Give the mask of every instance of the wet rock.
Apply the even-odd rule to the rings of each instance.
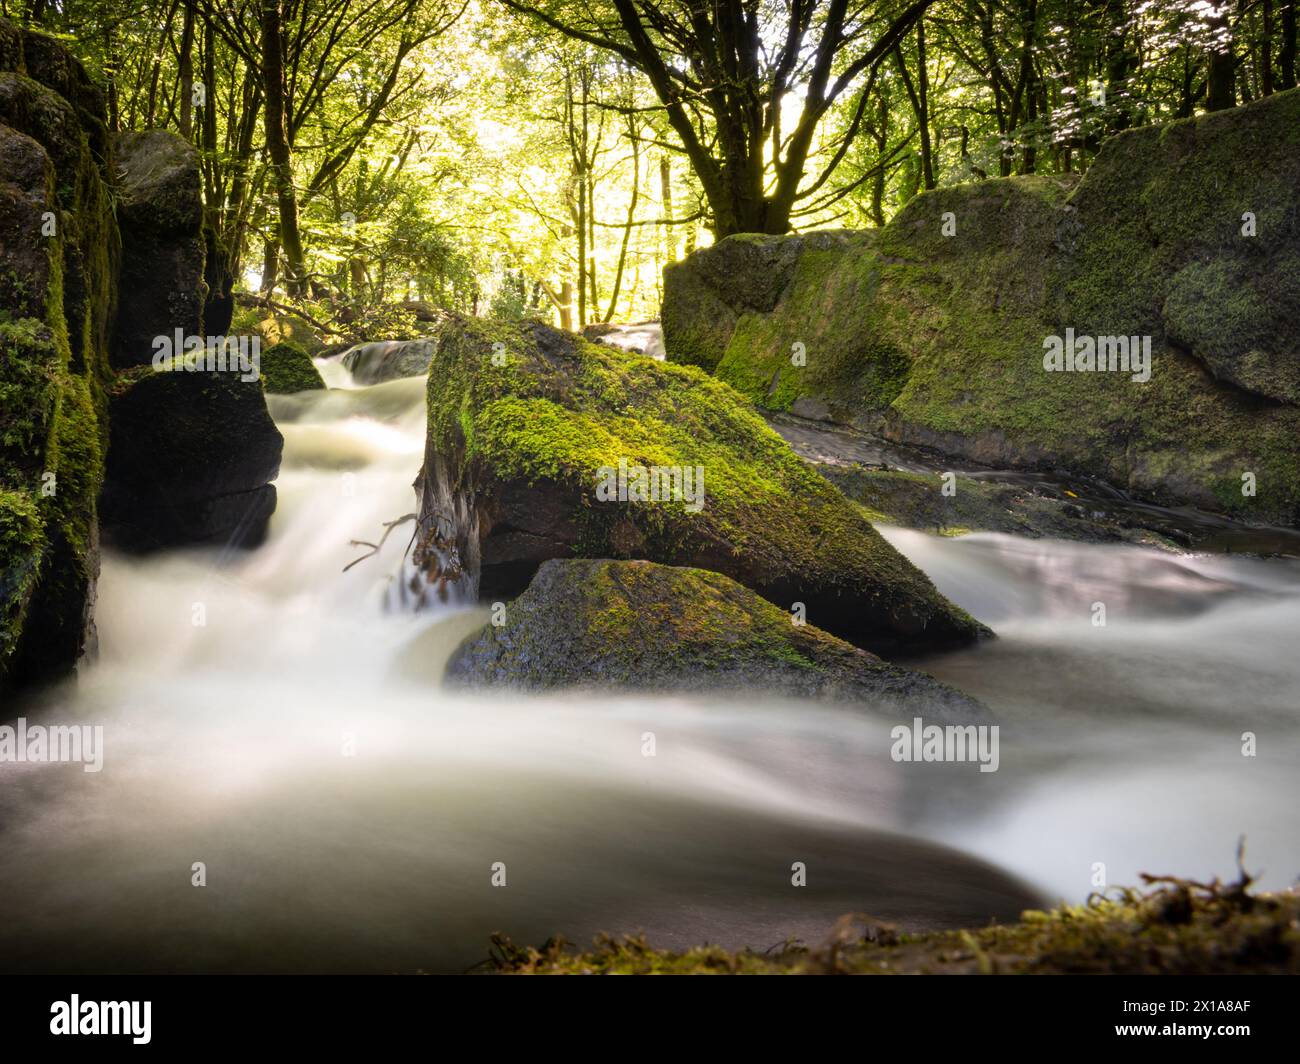
[[[107,335],[112,313],[117,244],[107,186],[111,170],[101,97],[81,67],[55,40],[0,20],[0,691],[58,678],[68,673],[95,644],[92,610],[99,563],[96,512],[106,430],[101,421],[102,382],[107,376]]]
[[[352,374],[358,384],[369,385],[406,377],[421,376],[427,372],[436,347],[436,338],[371,342],[353,346],[342,355],[342,363]]]
[[[269,416],[260,382],[241,380],[237,374],[182,371],[160,372],[145,368],[120,377],[110,396],[111,437],[106,481],[100,504],[104,535],[116,548],[132,552],[208,542],[248,547],[262,540],[275,505],[275,488],[269,483],[279,472],[283,438]]]
[[[579,687],[610,692],[618,690],[747,692],[768,697],[800,697],[867,707],[882,712],[917,712],[936,720],[969,723],[988,721],[988,710],[978,702],[924,674],[891,665],[811,625],[795,626],[790,615],[727,577],[703,570],[606,559],[544,562],[526,592],[505,607],[503,625],[488,624],[461,644],[448,663],[446,682],[453,686],[483,687],[504,686],[533,690]]]

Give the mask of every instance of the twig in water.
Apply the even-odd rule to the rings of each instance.
[[[344,567],[343,572],[347,572],[354,566],[378,553],[395,527],[410,521],[416,520],[418,515],[415,513],[411,513],[383,524],[385,532],[377,544],[358,540],[351,540],[349,545],[356,546],[370,547],[369,552],[359,557]]]

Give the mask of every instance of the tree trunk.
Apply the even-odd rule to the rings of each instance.
[[[572,300],[573,296],[573,286],[571,281],[565,281],[562,286],[559,308],[562,330],[573,332]]]
[[[1273,0],[1263,0],[1262,15],[1262,38],[1260,42],[1260,69],[1261,91],[1264,96],[1271,95],[1274,91],[1274,81],[1272,61],[1272,41],[1274,22]]]
[[[297,200],[292,171],[292,153],[287,134],[284,50],[280,0],[261,0],[261,17],[265,110],[265,135],[278,207],[280,240],[284,253],[286,269],[286,288],[290,296],[298,297],[303,294],[305,258],[300,233]]]
[[[261,276],[260,290],[263,295],[270,295],[278,283],[280,246],[278,239],[268,239],[264,245],[262,278]]]
[[[1277,84],[1279,90],[1294,89],[1297,85],[1295,65],[1297,49],[1297,33],[1296,0],[1289,0],[1281,10],[1282,46],[1279,54],[1280,74]]]
[[[673,205],[671,179],[671,164],[668,155],[662,155],[659,163],[662,210],[665,224],[664,233],[666,260],[670,264],[677,260],[677,251],[676,236],[673,224]]]
[[[886,169],[883,164],[888,144],[889,114],[888,99],[882,92],[878,108],[878,122],[872,133],[876,148],[877,168],[872,184],[870,213],[875,226],[882,229],[885,224],[883,205],[886,181]]]
[[[1128,129],[1132,121],[1128,81],[1140,61],[1129,43],[1128,29],[1130,18],[1125,0],[1107,0],[1106,15],[1108,30],[1108,42],[1106,46],[1106,90],[1107,94],[1106,125],[1108,134]]]
[[[1216,38],[1208,59],[1208,82],[1206,104],[1207,111],[1213,112],[1230,109],[1236,105],[1235,84],[1235,67],[1231,34],[1225,6],[1222,14],[1210,20],[1209,25]]]
[[[936,186],[931,135],[929,123],[929,89],[924,17],[917,23],[918,76],[917,85],[918,109],[918,118],[920,127],[922,171],[923,185],[926,190],[933,190]]]
[[[633,180],[628,212],[621,243],[611,295],[607,310],[602,320],[606,323],[610,322],[614,315],[620,293],[639,194],[640,177],[639,160],[639,140],[633,121],[629,119],[629,129],[633,163]],[[661,164],[661,180],[664,172]]]
[[[104,43],[104,74],[107,84],[106,98],[108,126],[109,130],[115,132],[120,129],[119,104],[117,81],[117,62],[116,45],[111,25],[106,25],[103,31]]]
[[[193,74],[193,56],[195,9],[194,0],[185,0],[181,40],[179,50],[180,99],[179,119],[180,133],[188,141],[193,140],[193,126],[192,119],[194,79]]]

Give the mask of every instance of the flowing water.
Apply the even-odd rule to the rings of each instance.
[[[353,539],[379,544],[384,524],[409,514],[424,441],[423,380],[410,378],[360,389],[336,363],[322,364],[333,390],[271,400],[286,441],[278,507],[267,544],[247,554],[188,550],[142,560],[106,557],[97,611],[102,655],[77,683],[20,708],[30,721],[104,727],[103,771],[67,764],[0,764],[0,970],[460,971],[483,959],[494,930],[523,942],[645,929],[656,943],[769,947],[794,937],[815,945],[843,913],[858,911],[911,928],[977,925],[1044,901],[1085,899],[1102,863],[1108,883],[1133,883],[1140,871],[1231,876],[1238,836],[1247,835],[1247,864],[1272,888],[1288,886],[1300,869],[1296,692],[1300,691],[1300,569],[1294,561],[1172,554],[985,535],[947,541],[899,529],[885,533],[951,597],[997,630],[999,641],[921,664],[987,701],[1001,721],[1000,768],[892,762],[888,720],[865,709],[663,696],[447,696],[437,684],[446,657],[487,611],[454,607],[413,615],[402,603],[402,558],[411,526],[397,524],[373,557]],[[1243,732],[1255,733],[1255,757],[1242,756]],[[791,884],[796,862],[806,869],[806,887]]]

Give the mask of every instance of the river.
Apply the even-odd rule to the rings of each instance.
[[[104,727],[104,770],[89,774],[76,765],[0,764],[0,969],[48,971],[463,971],[484,958],[494,930],[522,943],[644,930],[657,944],[771,947],[793,938],[816,945],[842,913],[859,912],[912,929],[977,925],[1060,899],[1082,902],[1097,882],[1134,883],[1139,872],[1232,876],[1239,836],[1264,888],[1285,888],[1300,871],[1300,774],[1296,695],[1300,688],[1300,562],[982,535],[945,540],[902,529],[881,530],[953,599],[998,631],[998,641],[918,664],[986,701],[1001,722],[1000,766],[899,764],[889,758],[891,721],[870,712],[774,701],[619,695],[449,696],[437,684],[448,654],[488,611],[451,605],[416,615],[404,606],[402,557],[411,526],[398,525],[374,557],[351,540],[377,542],[385,523],[410,512],[424,440],[423,380],[416,378],[357,388],[338,363],[323,363],[331,391],[270,399],[286,445],[269,541],[248,554],[192,549],[144,559],[105,556],[97,612],[101,654],[77,681],[20,707],[28,720]],[[1255,756],[1243,756],[1243,732],[1255,734]]]

